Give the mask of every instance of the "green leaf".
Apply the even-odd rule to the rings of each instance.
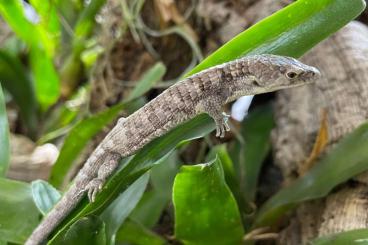
[[[81,121],[75,125],[66,138],[62,147],[58,158],[52,169],[49,182],[54,186],[58,188],[63,184],[63,181],[74,161],[85,146],[91,138],[95,135],[105,126],[118,116],[119,112],[123,109],[123,104],[119,104],[106,110]]]
[[[127,219],[127,220],[119,230],[117,233],[116,237],[116,241],[120,243],[127,243],[137,245],[163,245],[168,243],[163,239],[163,238],[158,235],[147,229],[142,225],[130,219]]]
[[[67,232],[64,238],[58,240],[52,243],[56,245],[73,244],[78,244],[101,245],[106,245],[106,236],[105,225],[103,221],[99,217],[93,216],[88,216],[90,217],[85,217],[79,220],[74,224],[70,228]]]
[[[365,7],[365,2],[361,0],[298,0],[287,7],[259,22],[245,31],[239,34],[208,57],[193,69],[188,75],[194,74],[209,67],[229,61],[242,56],[252,54],[268,53],[297,57],[301,56],[315,45],[330,35],[338,30],[361,13]]]
[[[97,44],[92,45],[94,46],[88,47],[81,53],[80,58],[86,68],[88,69],[92,68],[100,54],[102,54],[105,50],[103,47]]]
[[[43,28],[52,42],[53,42],[54,46],[58,46],[60,40],[61,32],[59,20],[56,5],[53,1],[35,0],[30,0],[31,5],[34,7],[37,12],[39,17],[40,17],[40,21],[39,25]]]
[[[156,139],[148,144],[133,157],[129,159],[105,185],[96,199],[94,203],[89,203],[85,198],[63,223],[58,231],[57,236],[58,236],[64,233],[68,226],[83,216],[91,214],[100,214],[106,206],[120,193],[127,189],[127,187],[151,168],[161,159],[168,156],[175,148],[179,143],[201,137],[207,134],[214,129],[214,122],[206,115],[202,115],[189,122],[183,124],[168,133],[164,136]]]
[[[36,96],[41,106],[44,111],[50,106],[56,102],[60,94],[60,83],[59,78],[52,61],[47,55],[44,50],[38,47],[33,47],[30,51],[30,57],[31,65],[35,82],[35,86]]]
[[[173,200],[175,211],[175,236],[185,244],[240,244],[244,233],[238,208],[235,200],[225,182],[224,175],[221,163],[218,158],[209,163],[192,166],[183,166],[175,179],[173,191]]]
[[[225,179],[231,190],[233,185],[234,188],[238,185],[234,167],[234,165],[227,150],[226,144],[220,144],[222,145],[217,145],[211,148],[211,149],[210,153],[206,156],[206,160],[209,161],[210,159],[214,159],[217,156],[222,164],[222,168],[224,169]]]
[[[59,79],[54,67],[52,60],[55,50],[55,43],[44,28],[40,25],[31,23],[26,19],[21,1],[16,1],[0,0],[0,13],[16,34],[30,46],[31,65],[35,82],[35,88],[36,96],[43,110],[45,110],[57,100],[59,96]]]
[[[0,50],[0,79],[1,83],[6,90],[12,95],[15,102],[19,107],[20,111],[21,118],[28,130],[30,135],[34,137],[36,133],[37,123],[37,109],[38,105],[36,100],[33,86],[32,81],[26,76],[27,72],[22,65],[19,59],[15,57],[7,51]]]
[[[13,0],[12,1],[6,0],[0,0],[0,14],[16,34],[29,45],[33,46],[37,46],[40,37],[37,32],[39,32],[32,23],[28,21],[24,14],[23,6],[21,1],[17,1]]]
[[[5,175],[7,171],[9,163],[10,154],[9,139],[9,129],[7,117],[6,109],[3,92],[0,83],[0,177]]]
[[[0,0],[0,13],[4,19],[9,25],[16,34],[32,48],[39,48],[45,51],[46,56],[50,58],[54,56],[56,46],[54,41],[46,29],[42,25],[38,24],[34,24],[29,21],[25,16],[23,7],[21,1],[17,1],[13,0],[12,1],[6,0]]]
[[[40,145],[48,142],[64,134],[70,130],[74,126],[78,119],[82,118],[86,112],[85,107],[88,95],[89,86],[85,85],[78,88],[68,100],[56,107],[48,113],[48,117],[43,126],[43,132],[42,136],[38,139],[37,143]]]
[[[271,146],[270,141],[271,131],[274,126],[274,123],[272,109],[270,105],[269,105],[259,107],[250,113],[242,123],[241,134],[243,138],[244,142],[243,144],[239,142],[240,146],[240,158],[239,164],[241,164],[240,169],[240,188],[243,192],[247,201],[249,202],[253,202],[256,194],[256,188],[257,186],[259,173],[263,162],[269,152]]]
[[[49,211],[52,209],[52,208],[61,197],[61,194],[53,187],[48,183],[46,181],[40,180],[36,180],[31,183],[31,186],[33,199],[39,211],[44,215]]]
[[[87,37],[91,32],[95,23],[95,17],[98,12],[103,5],[104,3],[105,5],[106,0],[91,0],[88,4],[83,10],[75,26],[75,38],[78,39],[82,38],[82,39]]]
[[[83,68],[81,60],[83,51],[85,50],[88,44],[87,38],[88,38],[93,30],[97,13],[106,1],[107,0],[92,0],[84,2],[86,5],[83,10],[80,14],[74,28],[74,33],[72,42],[72,49],[69,55],[65,60],[64,64],[60,70],[60,74],[61,80],[63,84],[62,90],[63,95],[69,96],[77,85],[79,80],[82,75]],[[70,11],[70,6],[66,8]]]
[[[141,198],[145,190],[148,183],[149,178],[149,174],[147,173],[142,176],[126,189],[123,193],[118,196],[100,216],[103,221],[105,221],[107,238],[111,244],[115,244],[115,236],[120,227],[131,212],[136,206],[138,202]]]
[[[39,222],[39,213],[33,201],[29,184],[11,180],[0,178],[0,236],[1,240],[16,243],[22,244]]]
[[[356,244],[357,245],[367,245],[368,243],[368,229],[357,229],[330,235],[316,239],[311,242],[311,245],[345,245],[347,244],[352,245]]]
[[[142,77],[137,83],[137,84],[133,90],[130,94],[127,99],[127,101],[130,101],[135,99],[141,96],[152,88],[152,86],[162,79],[163,76],[166,72],[166,68],[162,62],[158,62],[146,72],[144,73]]]
[[[303,176],[290,185],[282,189],[262,206],[255,222],[255,226],[268,226],[272,224],[282,215],[298,204],[304,201],[320,198],[326,195],[336,186],[346,181],[352,177],[368,169],[368,123],[361,126],[341,140],[328,154],[315,164],[311,170]]]
[[[133,211],[130,216],[133,220],[138,222],[148,228],[152,228],[158,221],[161,216],[163,210],[168,204],[171,199],[172,191],[172,187],[174,180],[176,174],[178,170],[179,161],[177,151],[175,151],[169,156],[165,158],[160,160],[151,170],[151,186],[150,190],[145,192],[141,200]]]

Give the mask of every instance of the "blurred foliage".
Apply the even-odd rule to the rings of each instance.
[[[357,229],[330,235],[318,238],[312,241],[311,242],[312,245],[331,245],[329,244],[338,245],[347,245],[345,244],[354,245],[364,245],[368,244],[368,229]]]
[[[49,244],[75,243],[80,242],[91,244],[111,244],[127,242],[131,244],[163,244],[176,239],[186,244],[239,244],[251,227],[271,225],[285,213],[302,201],[325,196],[332,188],[353,176],[367,169],[366,137],[368,126],[363,125],[341,142],[305,175],[289,186],[282,189],[258,210],[254,206],[260,170],[270,148],[270,134],[273,124],[271,107],[267,105],[253,111],[242,124],[239,132],[235,132],[236,140],[213,147],[210,137],[202,141],[195,159],[209,163],[190,166],[182,166],[177,174],[182,161],[179,156],[192,140],[205,136],[214,129],[214,122],[205,114],[179,126],[164,136],[154,140],[134,155],[121,161],[121,166],[104,187],[94,203],[83,200],[53,233]],[[0,83],[10,98],[18,107],[21,118],[20,132],[39,142],[63,142],[60,154],[53,168],[49,182],[57,188],[68,184],[67,176],[75,166],[76,161],[93,137],[118,117],[121,111],[131,113],[147,101],[152,88],[159,85],[168,68],[159,60],[144,73],[126,98],[119,103],[101,112],[91,115],[88,109],[86,95],[90,90],[87,78],[93,63],[105,48],[98,46],[94,32],[99,30],[95,25],[96,16],[106,0],[79,1],[51,1],[29,0],[35,11],[33,18],[28,16],[21,1],[0,0],[0,14],[15,34],[0,49]],[[256,24],[240,34],[217,50],[187,74],[193,74],[207,68],[248,54],[269,53],[299,57],[319,42],[338,30],[361,12],[365,6],[362,0],[300,0]],[[22,243],[39,221],[40,213],[45,214],[61,196],[48,182],[36,181],[30,184],[0,178],[0,242]],[[145,1],[137,0],[131,5],[122,0],[123,17],[134,38],[142,37],[142,29],[154,36],[175,33],[182,37],[193,52],[192,64],[201,54],[197,44],[181,24],[159,33],[142,26],[138,18]],[[4,175],[8,167],[9,151],[8,127],[6,116],[4,96],[0,90],[0,174]],[[364,230],[316,240],[314,244],[324,244],[332,239],[350,239],[367,237]],[[329,178],[324,177],[326,172],[330,173]]]
[[[34,202],[37,207],[43,215],[45,215],[50,211],[57,201],[61,198],[61,194],[52,186],[47,182],[42,180],[36,180],[31,183],[32,194]]]
[[[368,124],[363,124],[352,133],[346,136],[324,157],[315,164],[306,174],[290,185],[282,189],[263,205],[259,212],[255,224],[257,226],[261,226],[273,224],[280,216],[298,203],[308,200],[319,198],[328,194],[332,188],[356,175],[365,171],[368,169],[368,143],[367,139],[368,129]]]
[[[21,182],[0,178],[0,185],[1,189],[0,194],[0,241],[12,242],[13,243],[22,244],[34,228],[39,223],[39,214],[37,208],[33,202],[31,188],[29,184]]]
[[[10,156],[9,141],[8,123],[7,118],[5,105],[4,96],[2,89],[0,84],[0,177],[6,176],[5,175],[8,168],[9,160]]]

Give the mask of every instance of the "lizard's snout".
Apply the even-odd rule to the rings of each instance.
[[[321,73],[317,68],[313,67],[311,67],[310,70],[307,71],[305,75],[306,77],[306,78],[310,79],[314,79],[315,80],[320,78],[321,77]]]

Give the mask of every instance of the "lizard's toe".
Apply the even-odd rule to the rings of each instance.
[[[216,127],[216,137],[220,137],[221,132],[221,128],[218,124]]]
[[[223,123],[221,126],[221,133],[220,138],[224,138],[226,130],[225,131],[225,126]]]
[[[229,124],[228,126],[227,122],[223,121],[223,122],[216,124],[216,137],[218,137],[223,138],[225,135],[226,131],[229,131],[230,129]]]
[[[230,131],[230,128],[228,123],[229,121],[230,115],[229,115],[224,112],[223,113],[223,117],[224,115],[223,120],[223,124],[225,128],[226,131]]]
[[[88,191],[88,197],[90,201],[90,202],[94,202],[97,194],[102,189],[103,181],[101,179],[95,178],[86,186],[86,191]]]
[[[230,131],[230,127],[228,123],[228,121],[224,122],[225,129],[226,131]]]
[[[229,126],[228,121],[230,117],[230,116],[225,113],[222,113],[222,116],[218,118],[215,120],[216,124],[216,137],[224,138],[226,131],[230,131],[230,127]]]

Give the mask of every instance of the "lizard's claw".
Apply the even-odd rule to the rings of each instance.
[[[222,113],[224,117],[223,118],[223,123],[225,127],[226,132],[227,131],[230,131],[230,128],[228,123],[230,116],[231,115],[229,115],[224,112]]]
[[[230,131],[230,128],[228,124],[228,120],[230,116],[224,113],[221,114],[223,115],[222,119],[216,122],[216,137],[224,138],[223,137],[225,136],[225,132],[228,131]]]
[[[90,202],[94,202],[97,194],[101,190],[103,185],[103,181],[100,179],[96,178],[92,180],[91,181],[86,187],[85,190],[88,191],[88,197]]]

